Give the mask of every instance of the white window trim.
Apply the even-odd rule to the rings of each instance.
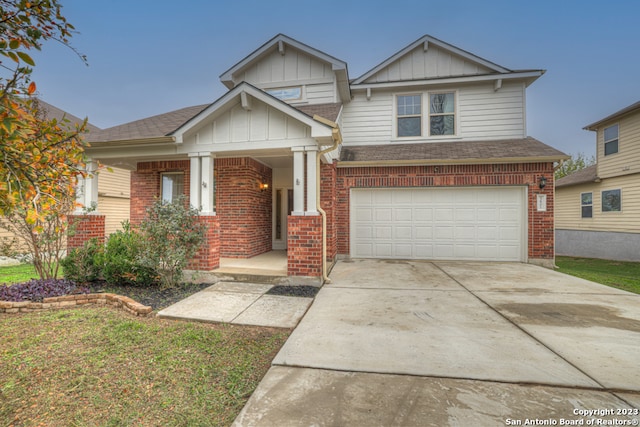
[[[617,155],[620,151],[620,127],[619,123],[615,123],[608,126],[604,127],[602,132],[603,140],[603,157],[607,157]],[[613,126],[617,126],[617,130],[618,130],[616,138],[611,139],[607,140],[605,138],[605,131],[610,128],[615,127]],[[617,149],[616,153],[606,154],[606,145],[608,142],[612,142],[613,141],[617,141]]]
[[[393,93],[393,131],[394,139],[402,140],[421,139],[425,138],[424,113],[424,92],[409,92],[405,93]],[[398,136],[398,119],[401,117],[418,117],[418,115],[412,115],[398,116],[398,96],[420,96],[421,102],[421,112],[419,116],[421,119],[421,127],[419,136]]]
[[[271,96],[273,96],[283,102],[288,103],[298,103],[303,102],[307,100],[306,93],[306,85],[296,85],[292,86],[282,86],[266,88],[263,90]],[[270,91],[285,90],[288,89],[300,89],[300,97],[296,98],[281,99],[276,96],[269,93]]]
[[[593,218],[594,195],[594,191],[588,191],[586,192],[581,192],[580,195],[580,219],[585,220],[592,220]],[[582,216],[582,208],[586,206],[591,206],[592,210],[591,211],[591,217],[586,217]],[[582,202],[584,193],[585,194],[591,194],[591,203],[590,205],[586,205]]]
[[[623,211],[623,207],[622,188],[610,188],[608,189],[604,189],[600,190],[600,212],[607,215],[610,214],[621,214]],[[609,191],[619,191],[620,195],[620,210],[618,211],[604,211],[602,208],[603,201],[604,197],[603,198],[603,193]]]
[[[182,175],[183,177],[183,196],[185,193],[185,172],[183,171],[174,171],[170,172],[161,172],[160,175],[160,198],[164,203],[163,194],[163,177],[169,175]]]
[[[458,125],[458,117],[459,113],[458,102],[458,90],[442,90],[438,91],[431,91],[427,92],[428,108],[426,120],[428,123],[424,124],[428,133],[428,138],[439,138],[437,139],[446,138],[453,138],[458,137],[459,132]],[[430,131],[431,129],[430,123],[431,113],[430,109],[431,105],[431,101],[430,99],[431,95],[444,94],[448,93],[453,93],[454,97],[454,133],[450,135],[431,135]],[[442,115],[450,115],[451,113],[441,114]]]

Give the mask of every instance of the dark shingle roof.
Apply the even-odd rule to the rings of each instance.
[[[569,156],[531,137],[522,139],[518,139],[487,141],[464,141],[433,143],[395,144],[343,147],[340,160],[344,162],[370,162],[415,161],[419,162],[430,161],[436,162],[443,161],[480,161],[488,159],[500,160],[519,159],[545,159],[550,161],[561,160]]]
[[[326,104],[321,104],[298,106],[294,107],[298,110],[311,117],[317,115],[334,122],[337,120],[339,114],[342,107],[342,103],[330,103]]]
[[[593,165],[577,171],[571,174],[557,180],[555,186],[556,188],[587,183],[594,182],[598,179],[597,174],[597,165]]]
[[[71,125],[81,124],[84,120],[46,102],[39,98],[37,101],[46,118],[49,119],[56,119],[59,121],[64,118],[68,119]],[[97,126],[87,123],[87,130],[91,133],[97,133],[101,130]]]
[[[210,105],[208,104],[184,108],[131,122],[105,129],[92,134],[88,138],[90,142],[120,141],[162,137],[168,135],[190,119]]]

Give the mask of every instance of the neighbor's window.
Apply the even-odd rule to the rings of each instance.
[[[270,89],[266,90],[267,93],[279,99],[284,101],[293,100],[297,100],[302,98],[302,87],[288,87],[286,88],[280,88]]]
[[[608,190],[602,191],[602,212],[621,212],[621,192],[620,188],[615,190]]]
[[[604,156],[608,155],[618,153],[618,141],[619,127],[616,123],[616,125],[608,127],[604,129]]]
[[[161,193],[162,201],[165,202],[170,203],[176,200],[179,196],[184,195],[184,173],[180,172],[173,172],[169,173],[161,173]]]
[[[581,193],[581,217],[584,218],[592,218],[593,204],[592,195],[591,191],[587,193]]]
[[[430,94],[429,117],[429,127],[431,136],[444,135],[455,135],[455,94],[452,92],[448,93]]]
[[[422,132],[422,120],[421,95],[397,95],[397,137],[421,136]]]

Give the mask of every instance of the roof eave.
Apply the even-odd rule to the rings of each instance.
[[[487,164],[529,163],[540,163],[555,162],[569,158],[568,156],[539,156],[537,157],[521,157],[499,158],[480,158],[458,159],[424,159],[388,160],[362,161],[339,161],[336,167],[395,166],[413,166],[438,165]]]
[[[134,139],[117,140],[99,141],[87,141],[90,145],[90,147],[100,148],[104,147],[119,146],[129,146],[144,145],[164,143],[175,143],[175,137],[171,136],[161,136],[157,137]]]

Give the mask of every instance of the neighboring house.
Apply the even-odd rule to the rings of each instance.
[[[559,255],[564,255],[619,260],[640,261],[640,101],[583,128],[596,132],[596,164],[558,180],[556,184],[556,250]]]
[[[347,63],[280,33],[219,76],[229,91],[211,104],[185,108],[90,134],[91,159],[131,169],[131,221],[138,224],[153,199],[172,200],[184,193],[192,205],[201,209],[200,220],[209,225],[205,243],[191,267],[209,271],[217,268],[220,257],[248,258],[273,250],[288,250],[288,275],[319,277],[335,257],[529,262],[550,266],[554,265],[554,164],[568,156],[526,135],[525,89],[543,74],[544,70],[511,70],[427,35],[421,38],[355,79],[349,79]],[[87,239],[100,224],[100,215],[84,218]],[[85,182],[84,203],[95,201],[95,182]]]
[[[107,235],[121,228],[121,222],[129,218],[130,200],[130,171],[118,168],[103,168],[100,172],[100,177],[98,191],[98,202],[101,208],[101,212],[106,213],[106,224],[104,232]],[[61,120],[65,117],[69,122],[69,126],[74,126],[83,122],[83,120],[56,107],[42,100],[38,100],[39,108],[47,119],[54,119]],[[0,229],[0,241],[10,242],[14,237],[13,234],[1,228]],[[84,139],[90,139],[90,135],[99,132],[99,128],[87,122],[87,133]],[[20,243],[15,249],[24,248]]]

